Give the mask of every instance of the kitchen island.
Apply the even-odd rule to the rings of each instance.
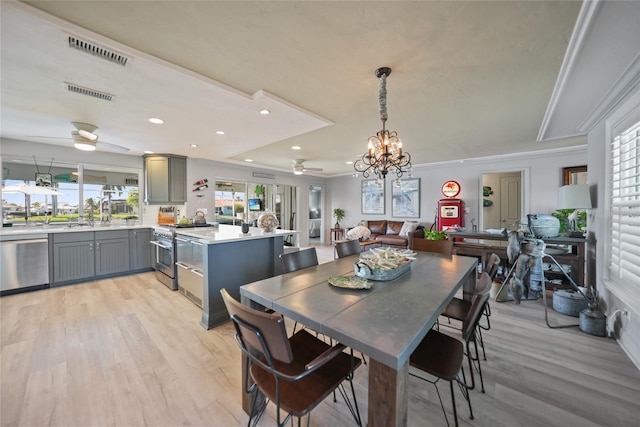
[[[200,325],[207,329],[227,321],[229,317],[220,294],[221,288],[226,288],[235,298],[240,299],[239,287],[243,285],[278,275],[283,272],[279,257],[284,251],[284,237],[299,233],[293,230],[277,230],[266,232],[260,228],[250,227],[249,233],[243,234],[239,226],[221,225],[216,229],[185,229],[176,231],[177,237],[196,242],[192,250],[201,252],[193,257],[202,258],[202,272],[197,272],[198,268],[192,268],[197,274],[202,276],[202,315]],[[178,266],[180,266],[180,249],[178,249]]]

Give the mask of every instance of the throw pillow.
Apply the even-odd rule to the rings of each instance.
[[[405,221],[399,233],[399,237],[408,237],[408,234],[416,230],[417,226],[418,226],[418,222],[414,221]]]
[[[371,234],[370,230],[366,227],[362,226],[356,226],[347,232],[347,234],[346,238],[349,240],[368,240],[371,235]]]

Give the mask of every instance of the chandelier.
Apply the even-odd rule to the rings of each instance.
[[[407,152],[403,152],[402,143],[396,132],[387,130],[385,125],[388,117],[386,107],[386,79],[391,73],[391,68],[383,67],[376,70],[375,74],[379,79],[379,100],[380,118],[382,122],[382,130],[378,131],[375,136],[370,136],[368,140],[368,149],[366,153],[354,163],[354,168],[356,173],[361,172],[366,179],[372,174],[377,177],[378,182],[384,179],[389,172],[394,172],[399,180],[406,171],[411,177],[411,155]]]

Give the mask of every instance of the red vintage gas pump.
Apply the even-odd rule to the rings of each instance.
[[[443,184],[441,191],[446,198],[438,200],[437,219],[437,231],[445,231],[454,227],[464,227],[464,201],[460,199],[455,198],[460,192],[460,185],[455,181],[448,181]]]

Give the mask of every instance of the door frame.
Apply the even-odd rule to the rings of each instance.
[[[520,200],[521,206],[521,214],[524,215],[530,211],[530,167],[524,167],[522,168],[504,168],[483,170],[479,172],[478,179],[478,230],[483,231],[484,218],[483,209],[483,176],[487,174],[499,174],[520,172],[521,176]]]

